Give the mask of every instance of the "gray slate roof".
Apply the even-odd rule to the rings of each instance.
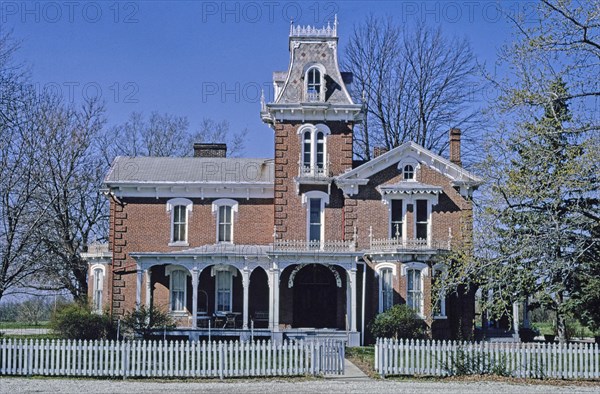
[[[205,158],[187,157],[183,158],[165,157],[132,157],[120,156],[115,158],[105,179],[107,185],[123,183],[210,183],[271,183],[274,179],[274,163],[272,159],[226,158]]]

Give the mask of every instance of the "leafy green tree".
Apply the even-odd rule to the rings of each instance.
[[[84,339],[89,340],[114,338],[115,329],[112,320],[108,314],[101,314],[93,313],[88,305],[77,303],[72,303],[61,306],[53,315],[50,322],[50,327],[64,338],[71,339]]]
[[[397,304],[386,311],[377,315],[374,320],[370,323],[369,329],[375,338],[405,338],[422,339],[427,337],[427,329],[423,320],[417,316],[416,312],[405,304]]]

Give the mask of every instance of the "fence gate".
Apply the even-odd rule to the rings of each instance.
[[[316,349],[316,354],[319,365],[319,370],[325,374],[330,374],[341,375],[344,373],[345,359],[345,349],[343,341],[331,340],[315,343]]]

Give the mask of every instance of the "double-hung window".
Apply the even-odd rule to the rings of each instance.
[[[393,272],[391,268],[385,268],[380,271],[381,289],[381,303],[380,312],[385,312],[393,306]]]
[[[422,299],[423,295],[422,290],[422,277],[421,279],[422,271],[419,269],[407,269],[407,303],[409,307],[422,316],[423,312],[422,308],[423,304]]]
[[[235,216],[238,211],[238,202],[231,199],[218,199],[213,202],[212,207],[212,211],[216,217],[216,239],[218,243],[234,243],[234,222]]]
[[[310,198],[309,201],[310,206],[309,207],[309,241],[321,241],[322,224],[321,205],[321,199],[317,198]]]
[[[93,271],[93,308],[95,312],[102,312],[103,284],[103,280],[104,272],[102,268],[95,268]]]
[[[173,270],[170,274],[170,310],[173,312],[180,312],[185,310],[185,306],[186,286],[187,275],[185,271],[181,270]]]
[[[219,206],[218,221],[218,242],[226,242],[231,243],[233,239],[233,213],[232,207],[227,205]]]
[[[189,214],[192,210],[192,201],[184,198],[175,198],[167,201],[167,210],[170,214],[171,220],[171,232],[169,245],[174,246],[188,246],[188,234]]]

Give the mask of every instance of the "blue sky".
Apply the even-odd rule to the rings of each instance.
[[[431,25],[441,25],[444,33],[468,38],[480,62],[485,62],[492,71],[497,49],[511,37],[511,27],[499,12],[500,5],[508,14],[528,16],[536,2],[504,1],[500,3],[493,1],[312,1],[110,1],[66,1],[34,2],[0,1],[0,30],[11,30],[16,38],[22,41],[19,58],[30,65],[32,78],[38,86],[56,90],[68,101],[80,102],[83,97],[100,94],[106,102],[109,125],[123,122],[133,110],[148,114],[154,110],[188,117],[192,129],[196,129],[203,117],[229,120],[233,132],[248,127],[249,135],[245,157],[269,157],[273,155],[272,130],[260,122],[259,111],[260,88],[264,88],[268,99],[272,97],[271,76],[273,71],[286,69],[289,60],[288,39],[290,18],[297,24],[323,26],[337,14],[339,22],[339,55],[341,59],[354,25],[362,22],[369,13],[379,16],[392,16],[398,23],[411,25],[418,17]]]

